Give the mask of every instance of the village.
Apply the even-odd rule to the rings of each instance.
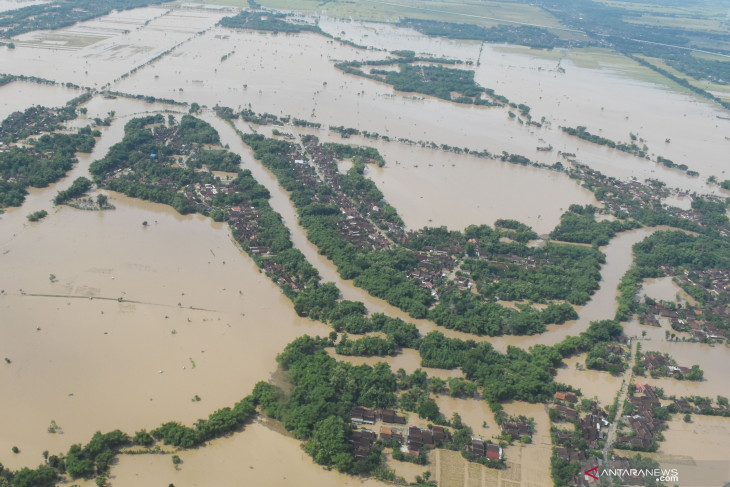
[[[420,422],[401,415],[391,409],[370,409],[358,406],[351,410],[351,423],[360,429],[353,430],[350,441],[353,445],[353,458],[364,459],[379,438],[387,447],[393,448],[395,458],[416,463],[425,462],[425,453],[435,448],[460,449],[467,459],[481,463],[485,461],[490,465],[495,466],[503,465],[505,438],[524,438],[527,442],[532,435],[532,426],[521,420],[507,420],[500,425],[500,444],[471,435],[462,445],[454,444],[454,438],[449,430],[443,426],[429,424],[424,427]]]
[[[691,209],[683,209],[666,204],[664,200],[672,196],[690,199],[694,202],[705,201],[725,205],[724,199],[715,195],[701,195],[691,192],[668,188],[664,183],[649,178],[643,183],[634,178],[629,181],[625,181],[604,175],[598,171],[569,158],[571,165],[567,172],[572,178],[579,179],[596,194],[596,198],[605,206],[605,210],[611,214],[624,214],[646,224],[657,224],[684,221],[696,228],[713,232],[724,238],[730,237],[730,230],[727,225],[718,225],[716,221],[711,221],[693,204]],[[649,221],[652,217],[656,221]]]
[[[726,328],[730,317],[730,309],[724,304],[730,296],[730,272],[726,269],[714,269],[691,271],[685,269],[681,271],[670,266],[659,266],[662,271],[676,280],[682,288],[693,288],[698,290],[707,297],[704,306],[699,302],[687,302],[680,306],[672,302],[650,300],[647,304],[648,311],[639,315],[640,321],[645,324],[655,326],[661,326],[659,320],[666,320],[676,333],[667,332],[669,338],[678,339],[678,332],[680,339],[705,343],[720,342],[730,338],[730,329]]]
[[[227,219],[234,237],[268,275],[281,286],[299,292],[305,284],[295,271],[276,260],[276,251],[272,247],[269,223],[264,223],[265,217],[272,211],[268,204],[252,201],[252,193],[246,190],[246,184],[239,186],[239,180],[235,173],[229,173],[222,179],[214,174],[210,167],[200,162],[199,157],[201,153],[219,145],[214,143],[201,143],[188,141],[175,123],[166,128],[158,119],[152,134],[157,151],[134,158],[137,162],[105,174],[97,181],[101,185],[105,185],[123,192],[131,191],[153,200],[170,201],[180,212],[199,212],[220,220]],[[249,171],[240,174],[245,178],[251,178]],[[221,151],[216,156],[223,158],[228,153]]]

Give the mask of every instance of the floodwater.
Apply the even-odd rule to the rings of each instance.
[[[691,300],[691,302],[695,304],[695,300],[689,296],[674,282],[672,277],[661,277],[663,278],[647,279],[642,282],[642,294],[656,300],[675,301],[679,298],[683,301]]]
[[[131,433],[141,428],[151,429],[169,419],[189,423],[246,396],[258,380],[266,380],[276,369],[275,357],[285,344],[304,333],[325,335],[329,330],[325,325],[296,317],[289,301],[234,244],[225,227],[198,216],[183,217],[165,206],[140,202],[112,193],[111,201],[118,209],[101,213],[63,207],[53,210],[41,223],[27,224],[12,234],[3,231],[0,247],[2,328],[0,332],[0,354],[13,362],[3,365],[2,380],[6,413],[0,423],[0,450],[7,451],[16,444],[22,453],[2,459],[11,468],[36,464],[42,451],[61,452],[73,443],[87,441],[95,431],[118,428]],[[61,426],[63,434],[50,435],[46,430],[51,419]],[[2,216],[6,229],[24,208]],[[199,402],[190,401],[196,394],[203,399]]]
[[[310,33],[294,35],[230,30],[215,28],[179,47],[173,54],[117,83],[119,90],[214,105],[219,104],[238,108],[250,105],[255,111],[294,116],[331,125],[342,125],[387,135],[500,153],[504,150],[551,164],[560,158],[553,152],[536,152],[536,147],[551,144],[557,150],[577,153],[579,160],[615,177],[659,178],[668,184],[703,192],[718,191],[705,185],[706,176],[722,174],[727,141],[723,138],[730,126],[716,117],[718,110],[687,95],[629,77],[648,74],[645,70],[614,64],[585,68],[566,59],[567,73],[557,74],[555,56],[541,57],[485,45],[476,75],[478,82],[508,96],[513,102],[530,104],[535,120],[545,116],[549,124],[539,129],[509,121],[506,109],[457,105],[437,99],[394,92],[388,85],[341,73],[333,67],[333,60],[385,58],[385,52],[360,50]],[[558,125],[586,125],[595,132],[625,142],[632,131],[645,140],[651,152],[690,166],[701,173],[701,178],[690,178],[682,172],[562,134]],[[424,43],[444,42],[443,54],[456,55],[453,45],[465,48],[463,56],[473,56],[479,50],[473,43],[421,38]],[[384,28],[382,41],[393,45],[400,38]],[[357,28],[358,23],[344,23],[341,29]],[[638,119],[625,120],[625,115],[639,113]]]
[[[662,204],[669,206],[673,206],[685,210],[690,210],[692,201],[691,198],[673,195],[669,197],[662,200]]]
[[[627,324],[625,330],[627,334],[639,337],[642,352],[656,351],[668,354],[674,358],[680,366],[690,367],[696,364],[704,371],[704,380],[699,382],[669,378],[653,379],[647,374],[646,378],[635,377],[635,382],[654,384],[663,388],[667,396],[699,395],[714,398],[718,395],[728,396],[727,365],[729,348],[723,344],[716,344],[712,345],[682,341],[667,341],[665,335],[666,331],[674,332],[668,324],[663,323],[661,327],[639,325],[635,320]],[[645,337],[641,337],[642,332],[647,332]]]
[[[604,406],[612,404],[618,390],[621,386],[622,381],[622,377],[617,377],[607,372],[603,371],[591,370],[585,369],[585,355],[581,354],[564,360],[565,365],[557,369],[557,373],[554,379],[557,382],[570,385],[581,390],[584,398],[590,399],[595,398]],[[581,370],[576,367],[577,363],[581,366]]]
[[[475,435],[484,439],[494,439],[500,434],[500,430],[494,419],[494,415],[486,400],[479,398],[455,398],[448,395],[440,395],[435,400],[441,411],[448,411],[448,416],[450,420],[453,413],[458,413],[461,417],[463,424],[471,427]]]
[[[550,460],[552,453],[552,441],[550,435],[550,423],[547,412],[547,406],[542,404],[532,404],[521,402],[513,402],[504,405],[505,412],[512,416],[524,415],[535,419],[535,430],[530,444],[522,445],[516,440],[512,446],[506,449],[505,458],[508,463],[508,470],[502,475],[508,475],[510,479],[524,485],[549,487],[552,483],[552,479],[545,473],[550,471]]]
[[[356,486],[371,487],[387,485],[372,479],[362,480],[357,477],[340,474],[336,470],[328,471],[314,463],[300,447],[300,441],[272,430],[259,422],[245,426],[243,432],[215,441],[206,447],[177,453],[183,462],[176,471],[169,455],[136,455],[120,456],[119,464],[112,469],[111,482],[115,485],[159,486],[173,484],[178,487],[188,487],[208,485],[237,487],[242,485],[283,487],[293,486],[352,487]]]
[[[675,415],[668,430],[664,432],[666,441],[660,443],[659,453],[674,455],[689,455],[698,460],[711,459],[729,460],[727,454],[730,450],[730,426],[726,418],[697,415],[692,415],[692,423],[681,421],[679,415]]]
[[[418,351],[411,349],[404,349],[399,353],[392,357],[378,357],[346,356],[336,354],[334,348],[329,348],[328,353],[338,361],[351,363],[353,365],[368,365],[373,366],[380,362],[387,362],[390,366],[391,370],[395,372],[399,369],[404,369],[408,374],[412,374],[416,369],[421,369],[428,374],[429,377],[437,377],[446,380],[457,377],[464,377],[459,369],[450,370],[422,367],[420,363],[420,355]],[[357,339],[360,335],[350,335],[350,339]]]
[[[40,105],[50,107],[57,107],[65,105],[69,100],[80,94],[78,91],[55,85],[42,85],[28,82],[16,81],[0,86],[0,121],[4,120],[10,114],[17,111],[23,111],[27,108],[33,105]]]
[[[84,86],[100,88],[194,36],[198,32],[210,28],[225,15],[213,9],[170,9],[162,7],[148,7],[144,8],[114,12],[106,16],[54,31],[41,31],[29,32],[14,38],[16,49],[0,49],[0,64],[6,73],[47,78],[52,74],[54,80],[63,83],[69,82]]]
[[[708,468],[701,461],[725,461],[725,469],[730,458],[728,454],[730,450],[730,424],[726,418],[697,415],[692,415],[690,424],[683,421],[683,415],[675,414],[668,424],[669,428],[663,432],[666,441],[659,442],[659,449],[657,453],[642,453],[642,456],[648,456],[655,459],[665,468],[669,467],[679,469],[680,482],[683,477],[689,483],[688,479],[702,479],[702,468]],[[725,470],[724,481],[730,480],[730,471]],[[689,485],[721,485],[716,483],[695,483]]]
[[[0,12],[36,5],[46,3],[50,3],[46,0],[0,0]]]
[[[374,146],[386,160],[386,167],[368,166],[365,174],[376,183],[388,202],[396,208],[410,230],[443,225],[454,230],[462,230],[472,224],[493,224],[498,219],[514,219],[529,225],[539,234],[548,234],[559,224],[561,216],[571,204],[599,204],[592,193],[564,174],[462,154],[458,154],[392,142],[374,141],[356,136],[343,140],[338,134],[311,131],[323,141]]]
[[[39,463],[42,451],[61,452],[73,443],[87,441],[96,430],[153,428],[168,419],[189,423],[248,394],[257,380],[267,380],[276,369],[275,357],[287,342],[305,333],[327,335],[329,326],[296,317],[290,302],[231,240],[227,227],[198,216],[180,216],[167,207],[109,194],[117,210],[102,213],[52,207],[50,200],[121,139],[126,120],[148,112],[186,112],[186,108],[96,96],[86,104],[89,118],[117,112],[92,155],[83,155],[68,177],[46,189],[32,190],[25,204],[0,216],[0,311],[0,355],[11,360],[0,373],[7,414],[0,421],[0,452],[17,445],[22,453],[1,458],[11,468]],[[218,9],[152,7],[120,12],[58,31],[27,33],[15,40],[17,49],[0,49],[2,71],[97,87],[213,106],[218,104],[371,131],[386,135],[499,153],[504,150],[547,163],[558,161],[557,150],[578,153],[577,159],[613,177],[657,178],[670,185],[701,192],[720,191],[704,184],[710,174],[722,181],[730,127],[717,108],[658,83],[643,70],[609,55],[592,67],[576,54],[483,46],[475,80],[516,102],[531,105],[534,120],[547,119],[543,129],[526,127],[508,118],[506,109],[456,105],[438,99],[395,92],[387,85],[343,74],[333,67],[333,60],[380,59],[387,53],[359,50],[313,34],[294,35],[231,31],[213,26],[226,13]],[[411,228],[437,224],[459,229],[473,223],[491,223],[498,218],[516,218],[547,234],[570,203],[595,203],[591,194],[560,174],[400,144],[350,139],[377,146],[388,162],[385,168],[368,168],[368,173]],[[321,470],[299,449],[300,442],[255,422],[239,434],[181,454],[184,463],[177,472],[167,456],[122,456],[111,474],[118,485],[220,485],[355,485],[361,480]],[[506,404],[507,413],[535,417],[538,429],[531,445],[507,448],[508,470],[499,472],[464,462],[457,452],[437,451],[432,470],[440,485],[549,485],[549,423],[544,405]],[[333,265],[308,242],[287,195],[270,172],[257,163],[231,127],[208,111],[203,114],[272,195],[271,203],[292,232],[292,240],[326,280],[336,282],[345,298],[363,301],[369,309],[412,321],[402,312],[339,278]],[[580,320],[551,326],[543,336],[486,338],[498,348],[552,344],[584,330],[591,321],[615,316],[617,283],[631,264],[631,246],[657,229],[642,229],[618,235],[607,247],[600,290],[579,310]],[[670,394],[724,395],[726,348],[664,340],[665,329],[628,324],[625,331],[635,337],[648,330],[642,349],[667,351],[682,365],[701,364],[707,380],[697,384],[666,379],[657,382]],[[331,27],[374,45],[476,60],[481,50],[477,43],[433,39],[389,26],[333,21]],[[699,178],[562,134],[558,125],[587,126],[589,131],[624,142],[632,131],[646,141],[650,151],[701,172]],[[15,82],[0,88],[0,115],[36,104],[60,105],[77,94],[72,89]],[[698,445],[698,457],[711,458],[715,451],[727,451],[727,432],[705,417],[689,425],[672,423],[664,448],[699,443],[705,427],[713,449]],[[556,380],[581,387],[586,395],[610,404],[620,381],[607,373],[575,370],[576,357],[559,370]],[[493,415],[484,401],[440,396],[437,402],[447,416],[457,410],[478,435],[494,436]],[[419,355],[410,349],[388,360],[394,370],[419,368]],[[421,333],[437,330],[451,337],[476,338],[417,320]],[[24,216],[39,209],[50,210],[47,219],[30,225]],[[459,371],[427,370],[442,379],[460,375]],[[46,432],[51,419],[61,426],[63,435]],[[382,359],[350,357],[351,363],[374,363]],[[536,146],[554,145],[554,152],[536,152]],[[320,130],[322,140],[345,141]],[[666,292],[651,283],[645,284],[654,293]],[[82,117],[68,125],[81,126],[87,119]],[[146,67],[152,58],[170,52]]]
[[[612,239],[608,245],[600,249],[606,256],[606,262],[601,269],[601,276],[600,287],[587,304],[577,309],[579,319],[567,322],[562,325],[548,325],[548,330],[545,334],[530,336],[507,336],[498,338],[493,341],[496,349],[505,350],[508,345],[513,345],[525,348],[541,343],[551,345],[559,342],[567,336],[576,336],[581,332],[586,330],[591,321],[595,321],[614,318],[617,307],[617,287],[620,280],[631,265],[633,260],[632,246],[657,231],[667,229],[663,227],[652,227],[650,228],[641,228],[621,233]]]

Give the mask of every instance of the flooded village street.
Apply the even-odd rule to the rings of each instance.
[[[51,202],[80,176],[90,177],[89,166],[122,140],[126,123],[136,117],[159,113],[179,119],[193,102],[203,106],[197,116],[217,130],[222,146],[242,157],[242,165],[271,194],[270,205],[282,218],[292,242],[325,281],[335,283],[343,299],[363,302],[369,313],[382,313],[415,324],[422,336],[435,330],[450,338],[491,343],[497,351],[554,344],[585,331],[591,322],[615,318],[619,282],[634,262],[632,246],[665,227],[646,227],[619,233],[599,250],[606,255],[598,290],[584,306],[574,306],[579,317],[535,335],[478,336],[441,327],[426,319],[416,319],[344,278],[309,239],[289,194],[237,133],[272,133],[269,127],[217,117],[214,107],[244,108],[321,123],[321,128],[277,127],[324,141],[375,147],[386,161],[383,167],[369,165],[365,172],[403,219],[407,230],[443,226],[455,231],[508,218],[527,224],[545,240],[570,205],[602,205],[588,188],[565,173],[499,161],[502,150],[541,164],[570,164],[556,152],[575,154],[574,160],[623,181],[651,178],[686,192],[730,196],[707,178],[726,179],[730,126],[720,109],[656,78],[631,61],[604,53],[592,61],[582,52],[535,50],[436,38],[390,25],[323,18],[318,25],[326,32],[371,48],[362,49],[313,33],[290,34],[227,29],[216,24],[237,8],[176,3],[121,11],[58,30],[29,32],[16,37],[14,50],[0,46],[0,73],[50,79],[58,85],[16,80],[0,86],[0,119],[34,105],[62,106],[83,92],[64,83],[118,93],[114,96],[95,91],[78,118],[65,123],[66,132],[109,117],[91,154],[77,153],[78,161],[63,179],[44,188],[31,188],[22,206],[0,212],[0,357],[7,358],[0,375],[4,415],[0,416],[0,463],[12,469],[38,465],[44,451],[61,452],[86,441],[97,431],[152,429],[169,420],[188,424],[241,400],[260,381],[276,380],[278,354],[298,336],[328,336],[330,325],[297,315],[291,301],[234,239],[229,226],[198,214],[181,215],[170,207],[95,188],[88,196],[107,195],[115,210],[86,211]],[[237,433],[179,453],[182,465],[172,465],[169,455],[121,455],[111,469],[110,486],[268,485],[383,486],[387,483],[324,470],[279,423],[260,416]],[[478,83],[529,107],[540,128],[511,121],[506,108],[465,105],[394,90],[389,85],[344,73],[333,66],[336,61],[385,59],[385,47],[469,61]],[[531,443],[507,446],[505,471],[466,461],[457,451],[432,450],[427,466],[388,460],[388,466],[411,481],[428,469],[439,487],[551,487],[551,423],[547,405],[508,400],[503,406],[507,415],[535,418]],[[726,346],[667,340],[668,322],[652,328],[633,320],[624,324],[625,335],[639,341],[643,349],[668,353],[682,365],[700,364],[706,380],[646,379],[669,395],[728,396],[726,372],[730,352]],[[694,461],[730,451],[729,419],[695,415],[689,424],[675,414],[656,457]],[[607,405],[612,402],[626,375],[583,369],[584,354],[566,359],[554,378]],[[499,442],[501,430],[483,397],[455,398],[444,392],[434,400],[447,419],[456,411],[477,436]],[[614,140],[627,141],[631,132],[644,139],[654,160],[658,154],[689,166],[699,177],[573,137],[559,128],[583,126]],[[393,371],[421,369],[445,381],[465,376],[461,370],[421,367],[419,351],[407,348],[390,357],[343,357],[328,348],[331,357],[357,365],[387,362]],[[663,300],[692,300],[670,279],[647,281],[640,294]],[[348,127],[388,136],[389,141],[354,135],[345,140],[328,127]],[[443,144],[497,155],[490,159],[439,149]],[[30,223],[26,215],[43,209],[49,214],[42,222]],[[435,149],[397,140],[434,142]],[[17,3],[0,1],[0,12]],[[52,420],[61,434],[48,433]]]

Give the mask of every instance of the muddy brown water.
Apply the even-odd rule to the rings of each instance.
[[[231,241],[227,228],[197,216],[182,217],[168,208],[110,194],[115,211],[101,213],[51,207],[50,200],[123,136],[123,125],[131,116],[163,110],[186,112],[186,108],[96,96],[86,104],[91,118],[117,112],[92,155],[82,155],[69,177],[46,189],[32,190],[24,206],[0,215],[0,302],[0,355],[12,359],[0,376],[8,413],[0,423],[0,452],[19,445],[20,455],[1,454],[0,460],[11,468],[37,464],[44,449],[57,453],[86,440],[97,430],[152,428],[170,419],[189,423],[245,396],[258,380],[267,380],[275,369],[274,356],[297,335],[329,333],[329,327],[296,317],[288,300]],[[112,82],[112,89],[204,104],[243,107],[385,134],[501,153],[504,149],[548,164],[558,160],[557,153],[537,153],[535,147],[549,144],[614,177],[655,177],[671,185],[706,192],[705,177],[715,175],[722,181],[730,126],[715,107],[649,82],[632,79],[627,66],[609,62],[595,69],[566,58],[562,75],[555,70],[556,59],[484,45],[475,79],[530,107],[535,118],[546,117],[550,125],[538,130],[510,122],[504,109],[461,106],[422,96],[395,92],[385,85],[340,73],[332,65],[333,59],[379,59],[383,52],[357,50],[311,34],[293,35],[239,32],[212,27],[224,13],[216,10],[151,8],[116,13],[52,33],[27,33],[16,40],[16,50],[0,49],[2,71],[99,87]],[[567,204],[593,202],[591,195],[561,175],[392,143],[376,143],[389,165],[367,171],[412,229],[431,223],[456,228],[506,217],[518,218],[547,233]],[[167,456],[123,456],[111,474],[120,485],[202,485],[216,478],[216,485],[287,485],[296,478],[308,485],[346,485],[360,480],[321,470],[299,448],[299,442],[254,423],[241,434],[183,454],[184,465],[176,472]],[[549,485],[549,425],[543,405],[506,404],[507,413],[535,416],[539,428],[533,444],[508,448],[509,470],[499,473],[467,463],[450,452],[439,452],[432,468],[441,485]],[[308,242],[287,195],[270,172],[258,164],[230,127],[207,112],[204,116],[272,194],[272,207],[282,215],[295,243],[326,280],[336,282],[346,298],[364,301],[370,311],[380,311],[411,321],[404,313],[340,279],[332,265]],[[619,235],[607,248],[600,289],[575,322],[551,327],[544,336],[486,338],[502,351],[509,345],[551,344],[585,329],[591,320],[614,317],[617,282],[631,263],[631,246],[655,230],[643,229]],[[728,353],[724,347],[666,341],[660,328],[649,330],[643,348],[669,352],[682,365],[701,364],[707,380],[697,384],[668,380],[659,381],[669,394],[727,395],[724,371]],[[345,22],[336,29],[372,32],[362,40],[446,56],[478,57],[478,44],[426,38],[412,31]],[[564,135],[557,125],[586,125],[593,133],[624,141],[632,131],[645,139],[651,151],[702,172],[700,179]],[[0,87],[1,112],[38,104],[59,105],[76,95],[72,90],[16,82]],[[603,373],[577,371],[570,360],[556,380],[577,385],[603,401],[612,398],[620,381]],[[484,401],[438,398],[447,416],[458,410],[478,432],[486,420],[488,437],[496,426]],[[389,361],[393,368],[418,368],[418,354],[409,350]],[[415,322],[423,333],[436,329],[451,337],[475,338],[420,320]],[[170,54],[119,82],[113,80],[179,44]],[[693,430],[679,427],[666,443],[673,452]],[[24,215],[39,209],[49,209],[47,220],[30,225]],[[645,328],[630,322],[626,332],[638,337]],[[61,426],[63,435],[46,432],[51,419]],[[698,450],[700,458],[711,458],[712,451]],[[445,378],[459,372],[432,371]]]
[[[111,482],[116,485],[127,485],[152,486],[173,484],[182,487],[209,485],[237,487],[243,485],[275,486],[279,487],[296,486],[351,487],[357,486],[372,487],[388,485],[371,479],[365,480],[333,471],[328,471],[313,462],[300,446],[300,441],[280,434],[259,423],[254,423],[246,426],[243,432],[229,437],[217,440],[204,448],[179,452],[182,463],[176,470],[169,455],[135,455],[121,456],[118,464],[113,468]]]
[[[541,162],[553,163],[560,158],[554,153],[539,153],[534,148],[550,144],[557,151],[576,152],[580,160],[616,177],[654,177],[670,184],[699,191],[710,191],[704,182],[706,175],[722,173],[728,126],[715,116],[723,113],[709,104],[645,81],[634,80],[624,66],[607,64],[598,69],[582,67],[569,61],[567,73],[559,76],[554,71],[555,61],[485,46],[481,64],[476,73],[477,81],[507,95],[510,99],[530,105],[536,118],[546,117],[551,125],[539,129],[520,125],[507,117],[506,109],[461,106],[428,97],[396,92],[383,84],[341,73],[334,68],[331,59],[368,59],[385,57],[383,52],[358,50],[312,34],[288,35],[214,29],[180,48],[153,66],[139,71],[118,84],[124,90],[191,101],[197,100],[209,105],[221,104],[234,107],[250,105],[257,111],[292,115],[330,125],[342,125],[381,133],[389,136],[431,141],[462,147],[519,153]],[[700,178],[691,178],[678,171],[565,135],[559,130],[558,125],[586,125],[595,132],[625,142],[632,132],[645,139],[651,152],[688,165],[704,175]],[[201,59],[222,57],[233,49],[235,53],[215,66],[213,71],[201,64]],[[640,112],[636,120],[624,116]],[[666,123],[679,118],[683,123]],[[694,158],[698,152],[706,157]]]
[[[0,449],[7,451],[16,444],[22,452],[2,460],[9,468],[36,464],[43,450],[62,451],[73,443],[87,441],[95,431],[119,428],[127,432],[154,427],[170,419],[190,423],[247,395],[258,380],[266,380],[276,369],[275,357],[285,344],[304,333],[325,335],[330,328],[296,316],[288,299],[231,240],[226,228],[200,216],[182,217],[165,206],[141,202],[111,193],[111,201],[118,209],[101,213],[63,207],[55,210],[39,224],[29,224],[11,236],[4,233],[0,249],[2,326],[0,330],[0,354],[13,362],[4,365],[0,381],[6,394]],[[61,426],[63,434],[49,434],[46,430],[52,419]],[[203,398],[199,403],[191,400],[196,394]]]
[[[698,303],[684,291],[674,282],[672,277],[661,277],[663,278],[649,279],[644,280],[642,284],[641,294],[657,300],[671,301],[688,302],[694,305]]]
[[[63,106],[71,99],[78,95],[81,92],[56,85],[40,85],[35,83],[19,81],[15,81],[0,87],[0,121],[4,120],[10,114],[17,111],[23,111],[33,105],[39,105],[51,107]]]

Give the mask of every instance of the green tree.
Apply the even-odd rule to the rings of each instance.
[[[106,206],[108,202],[108,198],[107,196],[103,194],[99,194],[96,200],[97,204],[100,209],[105,207]]]
[[[347,440],[347,432],[346,427],[342,419],[338,417],[332,416],[316,423],[313,428],[312,435],[305,447],[305,451],[319,464],[324,465],[329,465],[335,463],[335,459],[340,462],[342,461],[341,454],[349,452],[349,444]]]

